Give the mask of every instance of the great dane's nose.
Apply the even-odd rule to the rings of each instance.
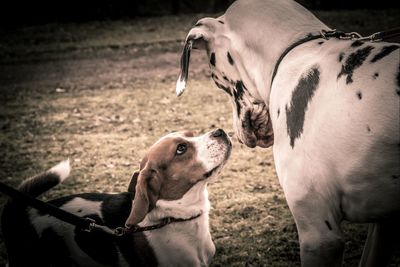
[[[225,134],[224,130],[220,129],[215,130],[214,133],[213,131],[211,135],[214,137],[218,138],[219,137],[226,137],[226,132]]]

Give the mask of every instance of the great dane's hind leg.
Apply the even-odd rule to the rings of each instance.
[[[387,221],[371,224],[369,226],[367,239],[364,248],[361,260],[359,266],[362,267],[387,266],[390,260],[390,259],[396,248],[399,248],[400,242],[400,220],[398,217],[397,219],[387,220]]]
[[[301,263],[303,267],[342,266],[344,247],[344,240],[341,228],[340,229],[341,217],[339,211],[330,202],[318,197],[318,194],[310,194],[309,197],[303,198],[294,202],[288,202],[295,220],[299,236]]]

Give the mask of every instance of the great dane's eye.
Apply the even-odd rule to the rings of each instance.
[[[177,155],[181,155],[185,153],[187,150],[187,144],[181,143],[183,144],[179,144],[177,147],[176,152]]]

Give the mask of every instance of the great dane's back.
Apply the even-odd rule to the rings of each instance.
[[[275,136],[273,149],[277,172],[289,205],[296,221],[302,246],[302,255],[304,259],[310,258],[306,250],[312,251],[325,246],[328,255],[318,255],[334,263],[336,258],[340,264],[343,247],[343,241],[340,224],[343,219],[355,222],[372,222],[385,221],[385,230],[392,234],[396,235],[400,202],[400,135],[398,70],[399,66],[398,45],[383,43],[361,43],[360,42],[335,40],[315,40],[295,49],[287,55],[281,65],[271,90],[270,110]],[[390,241],[385,239],[383,249],[390,249]],[[393,54],[382,57],[380,55],[391,49]],[[321,262],[310,259],[310,266]],[[372,254],[367,247],[366,257]]]
[[[399,46],[395,44],[335,40],[315,40],[295,49],[287,55],[281,64],[272,88],[270,103],[271,117],[275,132],[274,153],[281,184],[290,191],[292,180],[301,180],[296,188],[289,193],[288,198],[302,198],[313,188],[327,197],[327,203],[339,202],[343,219],[359,222],[367,222],[387,217],[400,209],[400,167],[399,163],[400,155],[399,78]],[[329,191],[333,191],[336,196],[329,196]],[[302,179],[292,177],[302,175]],[[298,189],[304,187],[305,193]]]
[[[333,38],[307,38],[331,29],[302,7],[291,0],[274,1],[270,0],[239,0],[234,3],[223,16],[215,19],[207,18],[200,20],[189,32],[182,57],[181,75],[177,84],[177,93],[182,94],[187,81],[190,52],[192,48],[205,49],[209,57],[212,77],[218,87],[229,95],[232,103],[235,131],[239,140],[250,147],[267,147],[273,144],[274,157],[278,176],[299,232],[302,264],[306,266],[337,266],[342,264],[344,242],[340,226],[343,220],[372,223],[360,265],[373,266],[384,264],[400,237],[400,151],[400,50],[398,44]]]

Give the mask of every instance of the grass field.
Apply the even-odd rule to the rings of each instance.
[[[73,168],[70,179],[44,196],[43,200],[78,192],[120,192],[126,190],[131,175],[138,167],[139,162],[147,148],[160,137],[172,131],[187,129],[199,134],[217,127],[223,128],[232,134],[231,108],[228,98],[211,82],[206,58],[203,53],[194,53],[188,91],[180,99],[175,96],[175,82],[179,72],[179,59],[183,40],[191,26],[205,14],[193,14],[177,17],[144,18],[135,20],[93,22],[81,24],[52,24],[37,26],[28,26],[0,32],[0,179],[14,187],[23,179],[45,170],[63,159],[70,158]],[[212,266],[299,266],[299,249],[295,225],[287,206],[275,172],[271,149],[250,149],[242,145],[233,137],[234,151],[220,179],[209,186],[210,197],[213,208],[210,215],[211,230],[217,249]],[[400,10],[334,11],[316,12],[317,16],[334,28],[366,34],[399,26]],[[349,225],[344,223],[346,241],[345,266],[356,266],[362,250],[362,243],[365,238],[365,225]],[[4,265],[6,261],[4,246],[0,241],[0,265]],[[400,252],[398,252],[392,266],[400,266]],[[5,198],[1,196],[0,201],[4,204]]]

